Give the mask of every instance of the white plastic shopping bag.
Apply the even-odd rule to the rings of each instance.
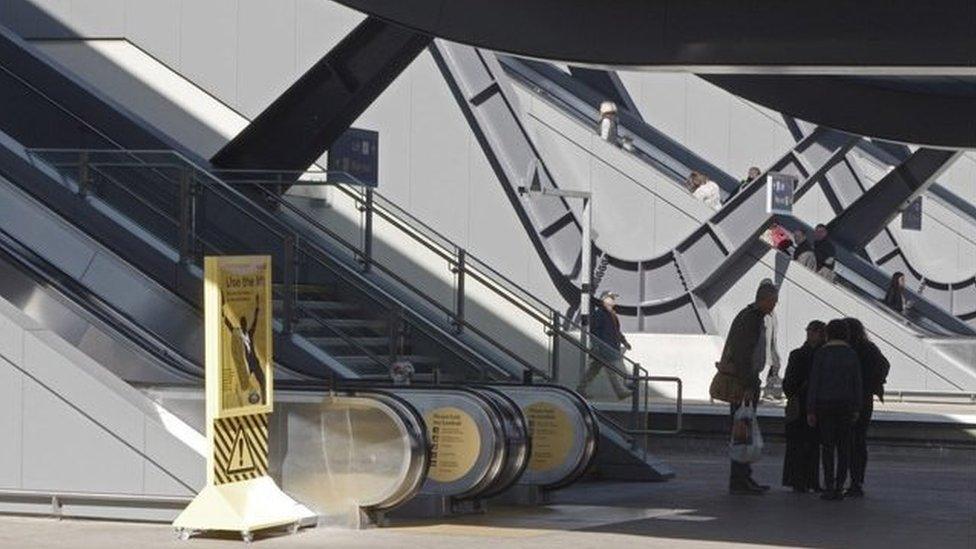
[[[741,463],[755,463],[761,458],[763,442],[757,419],[756,412],[754,405],[750,403],[739,407],[734,416],[732,432],[730,440],[730,458],[734,461]]]

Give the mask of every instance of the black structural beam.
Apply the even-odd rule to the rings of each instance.
[[[737,75],[702,74],[702,78],[738,96],[794,117],[851,133],[896,141],[939,147],[974,148],[976,144],[976,77],[912,76],[908,77]]]
[[[665,67],[696,72],[748,72],[751,68],[823,71],[858,67],[857,75],[870,69],[902,71],[906,67],[940,68],[940,74],[974,73],[976,44],[976,3],[971,0],[869,0],[767,1],[745,0],[540,0],[525,1],[469,0],[336,0],[347,6],[428,34],[464,44],[531,57],[599,66]]]
[[[901,164],[885,176],[827,225],[832,239],[851,250],[861,250],[889,224],[902,208],[924,192],[935,180],[962,152],[957,151],[936,149],[920,148]]]
[[[214,155],[210,162],[216,167],[226,169],[259,169],[304,170],[314,163],[331,145],[417,56],[431,41],[430,37],[369,16],[326,55],[313,66],[230,142]]]

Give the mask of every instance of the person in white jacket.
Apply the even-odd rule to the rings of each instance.
[[[620,142],[618,132],[618,116],[617,107],[615,103],[611,101],[603,101],[600,106],[600,120],[598,130],[600,137],[606,141],[619,146]]]
[[[777,340],[777,320],[775,314],[769,314],[764,318],[765,324],[765,368],[768,368],[764,387],[762,393],[762,399],[779,400],[783,398],[782,383],[782,379],[779,374],[781,365],[780,355],[778,351]],[[767,278],[762,280],[759,286],[768,285],[775,286],[772,280]]]
[[[720,187],[715,182],[707,178],[704,174],[696,173],[697,179],[693,193],[695,197],[714,210],[720,209],[722,204]]]

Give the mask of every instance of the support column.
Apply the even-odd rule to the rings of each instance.
[[[827,225],[833,241],[851,250],[858,250],[863,248],[883,230],[900,211],[907,204],[923,193],[935,180],[962,152],[949,150],[920,148],[901,164],[885,176]]]

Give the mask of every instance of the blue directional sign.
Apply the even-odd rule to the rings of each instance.
[[[327,167],[330,172],[343,172],[355,179],[349,182],[371,187],[376,187],[378,183],[378,132],[370,130],[355,128],[349,128],[333,143],[329,150]],[[330,179],[336,180],[336,176]]]
[[[901,228],[905,230],[922,231],[922,197],[920,196],[907,205],[907,206],[901,213]]]
[[[766,207],[767,213],[777,215],[792,215],[792,211],[794,199],[794,193],[798,182],[798,178],[789,174],[774,172],[767,173],[766,198]]]

